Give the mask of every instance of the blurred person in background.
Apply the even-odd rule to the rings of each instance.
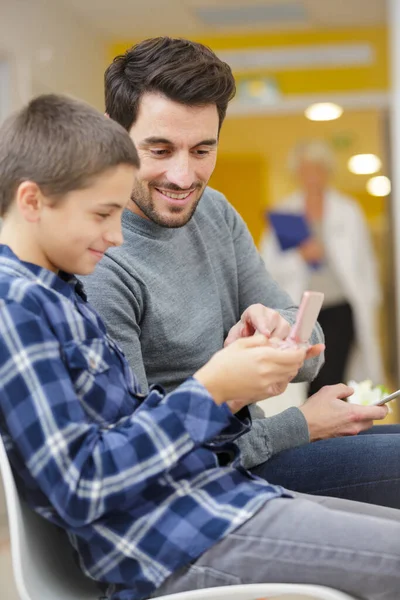
[[[299,302],[304,290],[317,290],[325,293],[325,300],[319,319],[325,335],[326,347],[325,356],[326,362],[317,377],[309,386],[309,393],[313,394],[322,387],[343,381],[348,373],[356,380],[368,378],[377,384],[384,384],[384,378],[377,327],[377,312],[381,298],[376,262],[366,221],[357,201],[337,191],[330,184],[334,170],[335,162],[332,150],[325,142],[317,140],[298,143],[289,156],[289,169],[296,178],[299,186],[295,192],[281,201],[277,207],[278,212],[303,216],[310,235],[298,245],[283,251],[273,227],[264,234],[261,245],[261,254],[270,273],[295,301]]]

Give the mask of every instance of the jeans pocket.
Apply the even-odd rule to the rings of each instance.
[[[189,566],[189,574],[197,586],[193,589],[197,589],[235,585],[240,585],[242,582],[240,578],[234,575],[210,567],[206,567],[195,565]]]

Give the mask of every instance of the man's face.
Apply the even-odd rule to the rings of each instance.
[[[135,144],[139,154],[141,166],[135,179],[130,207],[132,211],[164,227],[181,227],[191,219],[215,166],[217,154],[219,119],[216,104],[197,107],[182,105],[158,94],[148,93],[141,98],[137,119],[130,131],[130,135]]]
[[[94,179],[87,188],[70,192],[58,202],[52,203],[44,199],[37,225],[35,263],[56,272],[60,270],[81,275],[86,275],[91,273],[108,248],[120,245],[123,240],[121,228],[121,216],[129,201],[134,179],[134,168],[125,164],[108,170]]]

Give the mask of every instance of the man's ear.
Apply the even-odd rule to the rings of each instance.
[[[16,194],[16,204],[21,215],[29,222],[33,223],[39,221],[41,210],[43,206],[43,197],[40,189],[36,183],[31,181],[23,181],[18,187]]]

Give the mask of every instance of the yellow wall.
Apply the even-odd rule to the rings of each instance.
[[[371,65],[364,66],[329,69],[320,68],[297,70],[284,70],[273,73],[283,94],[312,93],[335,91],[387,90],[389,88],[388,41],[387,29],[383,27],[373,27],[358,29],[352,28],[314,31],[310,30],[306,31],[276,32],[228,35],[192,38],[211,47],[214,51],[250,48],[262,48],[289,47],[300,45],[311,45],[364,42],[369,43],[375,55],[375,59]],[[109,55],[111,61],[114,56],[122,53],[138,40],[121,41],[111,44]],[[255,69],[253,75],[267,75],[272,74],[266,69]],[[235,76],[238,80],[242,77],[243,73],[235,72]]]
[[[269,190],[268,164],[264,155],[246,154],[239,153],[237,154],[223,154],[218,157],[216,168],[210,181],[210,185],[224,194],[243,217],[251,232],[256,243],[260,240],[264,225],[263,215]]]
[[[365,185],[368,177],[351,174],[347,168],[347,161],[354,153],[371,152],[383,157],[381,122],[380,112],[374,109],[364,111],[346,111],[340,119],[336,121],[317,123],[310,122],[302,115],[237,117],[227,119],[222,128],[217,162],[232,154],[237,157],[242,156],[244,161],[255,154],[268,168],[268,184],[259,193],[263,196],[262,204],[266,206],[277,203],[295,188],[295,184],[287,170],[287,157],[290,150],[298,140],[317,137],[339,146],[335,152],[337,163],[337,174],[334,182],[341,190],[359,198],[367,216],[371,221],[382,215],[386,208],[386,200],[374,198],[365,193]],[[245,177],[245,173],[233,168],[230,173],[224,173],[227,179],[237,180]],[[243,197],[241,211],[248,211],[246,198]],[[253,233],[257,239],[255,232],[258,226],[252,223]]]

